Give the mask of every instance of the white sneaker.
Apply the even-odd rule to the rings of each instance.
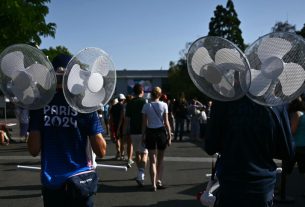
[[[139,169],[138,174],[136,180],[136,181],[140,187],[143,187],[144,185],[144,181],[145,175],[144,171],[140,170]]]
[[[207,191],[204,191],[201,196],[200,199],[201,204],[205,206],[213,207],[216,200],[216,197],[211,193]]]

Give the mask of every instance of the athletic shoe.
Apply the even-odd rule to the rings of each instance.
[[[144,180],[142,180],[136,179],[136,181],[139,187],[143,187],[144,185]]]
[[[131,168],[134,163],[134,161],[132,160],[128,160],[127,167],[127,168]]]
[[[121,159],[121,157],[118,153],[115,158],[116,160],[120,161]]]
[[[215,200],[216,202],[216,197],[214,195],[207,191],[204,191],[201,196],[200,199],[200,201],[202,205],[211,207],[214,206]]]
[[[138,174],[136,180],[137,184],[141,187],[145,186],[144,185],[144,178],[145,176],[144,169],[139,169]]]
[[[167,188],[163,185],[161,180],[158,180],[157,183],[157,189],[165,189]]]

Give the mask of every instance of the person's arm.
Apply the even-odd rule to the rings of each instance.
[[[284,160],[290,160],[294,158],[295,150],[295,145],[294,140],[292,135],[291,124],[289,120],[287,109],[287,107],[283,105],[279,105],[281,106],[275,106],[271,108],[271,109],[275,123],[276,129],[275,127],[274,147],[274,151],[273,158]]]
[[[29,153],[33,156],[35,157],[38,156],[41,150],[41,136],[40,131],[30,131],[27,144]]]
[[[106,155],[106,151],[107,145],[105,140],[101,133],[91,136],[89,136],[90,143],[93,151],[97,156],[102,158]]]
[[[205,140],[205,144],[204,148],[206,152],[210,155],[212,155],[218,152],[221,152],[222,148],[222,145],[223,133],[225,133],[223,127],[223,118],[225,110],[226,110],[225,103],[217,102],[215,102],[215,103],[211,109],[211,117],[209,121],[207,123],[207,128]]]
[[[167,136],[168,144],[169,146],[171,143],[171,128],[169,123],[168,114],[169,113],[165,113],[163,114],[164,124],[167,131],[167,134],[168,138]]]
[[[119,124],[118,125],[117,134],[119,134],[122,132],[120,131],[122,127],[123,130],[123,134],[125,133],[124,129],[125,131],[124,123],[125,111],[122,107],[120,114]],[[122,136],[123,136],[123,135],[119,135]]]
[[[142,115],[142,141],[145,142],[146,134],[147,120],[147,116],[144,112]]]

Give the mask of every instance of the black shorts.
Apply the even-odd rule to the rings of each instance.
[[[165,150],[167,146],[167,138],[166,131],[164,127],[159,127],[161,128],[147,128],[146,131],[146,135],[145,144],[147,149],[150,150],[154,150],[156,149],[161,150]]]
[[[282,164],[283,171],[289,174],[291,173],[293,169],[295,164],[297,163],[298,167],[300,173],[305,173],[305,147],[296,147],[295,151],[295,155],[292,161],[283,161],[283,166]]]

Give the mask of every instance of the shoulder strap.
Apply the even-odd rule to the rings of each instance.
[[[163,121],[162,116],[161,118],[159,114],[152,103],[149,104],[151,104],[154,111],[157,115],[162,123],[163,123]]]

